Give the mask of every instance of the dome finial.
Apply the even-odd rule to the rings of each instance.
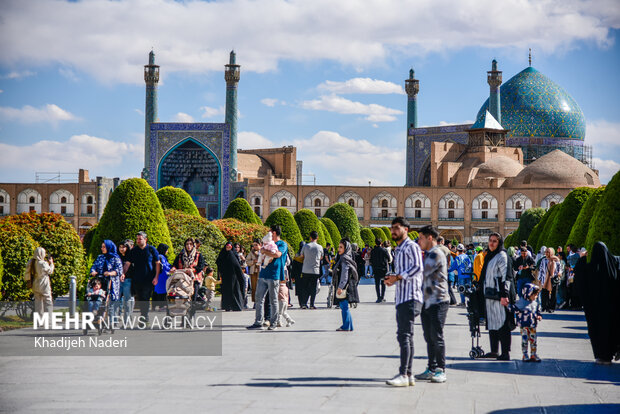
[[[530,68],[532,66],[531,62],[532,64],[531,48],[529,48],[528,59]]]

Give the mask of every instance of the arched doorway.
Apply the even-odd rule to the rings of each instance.
[[[441,236],[445,238],[446,244],[454,239],[458,240],[459,244],[463,242],[463,236],[461,232],[457,230],[452,229],[448,229],[446,230],[442,230],[440,233]]]
[[[173,147],[163,158],[158,169],[158,187],[171,186],[183,189],[189,193],[203,216],[210,220],[219,218],[221,201],[221,165],[210,150],[201,144],[190,138]]]

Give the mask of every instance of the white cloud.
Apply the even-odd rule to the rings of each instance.
[[[368,78],[353,78],[343,82],[339,82],[327,80],[318,86],[318,90],[324,90],[338,94],[399,94],[404,95],[405,93],[403,87],[394,83],[385,81]]]
[[[595,120],[587,123],[585,145],[592,145],[593,153],[593,160],[595,168],[599,170],[599,176],[601,183],[606,184],[617,171],[620,170],[620,122],[611,122],[604,120]]]
[[[54,104],[48,104],[39,108],[28,105],[23,106],[22,108],[4,107],[0,107],[0,119],[11,121],[17,121],[26,124],[42,122],[48,122],[55,125],[60,121],[69,121],[78,120],[78,117]]]
[[[134,111],[140,115],[140,116],[144,116],[144,112],[140,109],[136,108],[134,108]]]
[[[269,107],[273,107],[280,102],[278,101],[280,100],[273,98],[262,98],[260,102],[265,105]]]
[[[345,137],[333,131],[320,131],[309,139],[305,140],[295,140],[294,144],[297,148],[297,157],[314,170],[317,176],[317,181],[323,184],[335,183],[349,185],[367,185],[369,180],[374,185],[403,185],[399,178],[404,177],[405,167],[405,155],[402,149],[375,145],[366,140],[358,140]],[[369,166],[378,166],[375,169]]]
[[[203,107],[199,108],[204,111],[201,118],[205,118],[209,119],[225,115],[225,110],[224,106],[221,106],[217,108],[206,106]]]
[[[168,0],[114,1],[95,0],[78,2],[39,0],[9,2],[3,9],[0,38],[10,40],[3,43],[0,64],[6,67],[42,66],[57,63],[75,68],[105,82],[126,82],[142,84],[142,67],[152,46],[156,50],[158,64],[162,65],[162,75],[179,71],[197,73],[222,70],[222,64],[228,61],[229,46],[235,45],[242,70],[262,72],[276,69],[281,60],[303,61],[332,60],[360,70],[370,66],[386,64],[390,54],[397,53],[403,56],[417,56],[467,48],[503,48],[523,51],[528,47],[547,53],[574,47],[578,42],[589,42],[605,48],[612,44],[614,36],[610,30],[620,28],[620,11],[616,0],[580,1],[494,0],[458,1],[452,0],[418,1],[413,8],[407,0],[366,1],[362,8],[357,0],[330,1],[274,0],[259,2],[247,0],[177,2]],[[234,31],[229,24],[234,20]]]
[[[3,93],[4,91],[0,89],[0,93]]]
[[[1,76],[0,77],[2,79],[20,79],[36,75],[36,73],[28,70],[23,70],[25,71],[13,71]]]
[[[448,126],[455,125],[472,124],[475,122],[471,120],[464,120],[466,121],[458,122],[440,121],[438,125],[439,126]]]
[[[72,69],[66,68],[59,68],[59,73],[64,77],[74,82],[78,82],[80,80],[79,78]]]
[[[190,115],[182,112],[178,112],[174,117],[174,122],[191,123],[195,122],[194,121],[194,118]]]
[[[335,95],[329,95],[327,96],[321,96],[319,99],[301,102],[301,107],[305,109],[320,110],[345,114],[353,114],[368,115],[365,119],[371,122],[388,122],[396,120],[395,115],[399,115],[404,112],[376,104],[366,104],[349,100],[345,98]]]
[[[238,132],[238,148],[243,149],[271,148],[275,146],[275,145],[272,141],[257,133],[248,131]]]
[[[620,170],[620,163],[613,160],[606,160],[594,157],[593,160],[595,168],[599,170],[599,178],[602,184],[607,184],[612,177]]]
[[[138,172],[143,164],[144,149],[143,145],[114,141],[108,139],[95,137],[84,134],[71,136],[67,141],[62,142],[58,141],[44,140],[25,146],[19,146],[0,143],[0,151],[3,155],[3,161],[0,167],[3,176],[15,176],[22,172],[34,172],[34,167],[39,171],[75,171],[81,167],[92,171],[106,167],[119,166],[129,163],[134,163]],[[36,164],[27,161],[36,159]]]

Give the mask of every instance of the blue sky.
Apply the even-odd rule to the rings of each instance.
[[[244,148],[296,145],[306,173],[315,175],[318,184],[404,185],[407,100],[402,86],[411,66],[420,82],[418,117],[420,126],[472,121],[488,95],[486,72],[495,57],[506,81],[527,66],[528,47],[533,49],[533,66],[566,89],[579,104],[587,120],[586,143],[594,147],[594,161],[604,183],[620,168],[620,8],[616,1],[446,1],[332,1],[232,0],[224,2],[176,2],[163,0],[66,2],[48,0],[4,1],[0,16],[0,153],[0,182],[31,182],[37,171],[77,172],[79,168],[89,169],[92,176],[138,176],[142,168],[144,137],[144,84],[142,70],[152,46],[161,69],[159,93],[159,121],[224,122],[225,85],[222,70],[233,47],[242,70],[239,88],[239,147]]]

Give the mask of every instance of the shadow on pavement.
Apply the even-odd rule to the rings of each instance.
[[[268,388],[281,387],[287,388],[298,387],[335,387],[340,388],[369,387],[385,387],[385,380],[373,378],[357,378],[335,377],[293,377],[289,378],[256,378],[252,381],[262,381],[237,384],[212,384],[209,386],[216,387],[241,386],[246,387],[264,387]]]
[[[580,339],[584,339],[589,340],[589,337],[587,333],[560,332],[550,332],[538,331],[537,334],[538,337],[552,337],[559,338]]]
[[[583,311],[571,313],[563,313],[565,312],[559,313],[557,312],[549,314],[550,313],[542,313],[543,323],[545,319],[554,320],[579,321],[585,322],[585,317]]]
[[[556,414],[587,413],[608,414],[612,413],[616,414],[620,412],[620,404],[576,404],[574,405],[561,405],[541,407],[533,407],[513,408],[502,410],[491,411],[490,414],[516,414],[535,413]]]

